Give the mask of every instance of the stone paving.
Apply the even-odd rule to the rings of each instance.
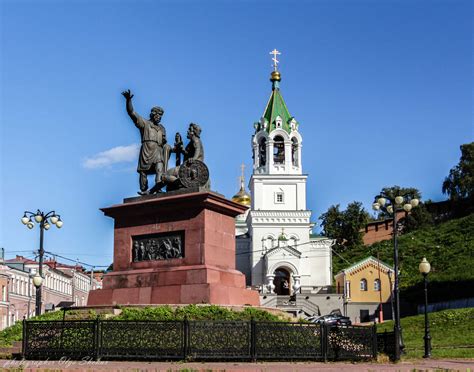
[[[58,372],[62,371],[85,372],[100,371],[113,372],[125,371],[148,372],[162,371],[171,372],[208,372],[212,371],[241,372],[289,372],[322,371],[328,372],[353,371],[395,371],[399,372],[410,371],[453,371],[474,372],[474,359],[437,359],[423,360],[405,361],[396,364],[386,363],[328,363],[298,362],[292,363],[286,362],[239,363],[227,362],[207,363],[151,362],[73,361],[42,361],[0,360],[0,371],[42,372]]]

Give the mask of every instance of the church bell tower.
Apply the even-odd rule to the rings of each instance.
[[[290,113],[280,91],[281,74],[278,70],[277,50],[273,50],[274,68],[270,76],[272,89],[269,100],[259,121],[254,124],[255,131],[252,137],[253,171],[249,184],[252,197],[251,209],[247,218],[248,231],[251,243],[250,265],[251,269],[251,284],[262,288],[263,293],[274,293],[278,294],[293,293],[297,290],[310,291],[316,286],[326,285],[330,283],[330,257],[322,262],[316,262],[317,256],[314,251],[316,247],[310,236],[313,225],[310,221],[311,212],[306,205],[306,187],[307,175],[303,174],[302,161],[302,147],[303,139],[299,131],[299,123]]]

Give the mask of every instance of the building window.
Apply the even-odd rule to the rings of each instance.
[[[282,192],[276,192],[275,195],[275,203],[284,203],[284,193]]]
[[[259,141],[258,152],[259,166],[261,167],[266,165],[266,140],[267,139],[263,138]]]
[[[376,291],[380,291],[381,289],[381,283],[379,279],[375,279],[374,282],[374,290]]]
[[[367,280],[365,279],[361,279],[360,282],[360,290],[362,291],[366,291],[368,290],[367,285]]]
[[[274,161],[275,164],[284,164],[285,160],[284,141],[283,137],[277,135],[274,139],[273,149]]]

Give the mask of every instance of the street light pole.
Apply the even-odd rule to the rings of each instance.
[[[400,360],[401,354],[404,348],[401,323],[400,318],[399,282],[399,269],[398,234],[398,218],[397,213],[404,210],[404,211],[409,212],[414,207],[418,207],[419,201],[416,197],[406,201],[404,197],[398,196],[393,199],[379,196],[373,204],[373,209],[377,211],[381,210],[389,214],[393,215],[393,235],[394,251],[393,255],[394,259],[394,288],[393,292],[394,302],[394,319],[395,347],[395,360]]]
[[[431,358],[431,340],[429,324],[428,315],[428,281],[427,277],[431,267],[428,261],[424,257],[419,266],[419,270],[422,274],[424,279],[424,297],[425,301],[424,308],[425,332],[424,339],[424,345],[425,353],[423,358]]]
[[[395,345],[395,350],[396,360],[399,360],[402,351],[404,347],[403,342],[402,331],[400,321],[400,312],[399,289],[399,267],[398,244],[398,233],[397,208],[393,213],[393,226],[394,248],[394,291],[395,313],[395,336],[397,341]]]
[[[43,265],[44,249],[43,245],[44,239],[44,218],[40,223],[40,236],[39,259],[39,275],[42,279],[43,277]],[[41,285],[37,286],[36,287],[36,304],[35,315],[37,316],[41,315],[42,301],[42,290]]]
[[[39,224],[40,232],[40,244],[38,253],[39,259],[39,266],[37,274],[33,278],[33,283],[36,289],[35,316],[41,315],[42,301],[42,289],[41,289],[43,278],[44,243],[44,231],[49,229],[53,223],[58,228],[62,228],[63,223],[59,215],[52,211],[45,213],[39,210],[35,213],[26,210],[20,221],[30,229],[33,229],[35,224],[32,220],[32,218]]]

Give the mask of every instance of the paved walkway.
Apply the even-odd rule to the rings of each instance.
[[[329,363],[297,362],[293,363],[285,362],[239,363],[213,363],[145,362],[68,361],[16,361],[0,360],[0,371],[45,372],[57,372],[61,371],[88,372],[102,371],[113,372],[126,371],[149,372],[161,371],[172,372],[209,372],[213,371],[240,372],[301,372],[322,370],[326,372],[355,371],[395,371],[399,372],[410,371],[455,371],[474,372],[474,359],[440,359],[426,360],[422,359],[414,361],[397,363],[398,364],[382,363]]]

